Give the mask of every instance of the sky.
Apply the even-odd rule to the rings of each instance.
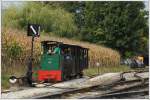
[[[2,1],[2,9],[4,9],[10,6],[11,5],[16,5],[18,7],[22,6],[24,3],[24,1],[17,1],[13,0],[15,1]],[[145,5],[145,8],[148,12],[149,8],[149,4],[148,0],[143,0],[143,1]]]
[[[4,9],[10,6],[11,5],[22,6],[24,2],[20,1],[21,2],[17,1],[2,1],[2,9]]]
[[[145,7],[146,10],[149,11],[149,2],[148,1],[144,1]]]

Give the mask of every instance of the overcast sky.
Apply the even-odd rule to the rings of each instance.
[[[2,9],[4,9],[10,6],[11,5],[16,5],[18,7],[22,6],[25,2],[26,1],[2,1]],[[143,0],[143,1],[145,5],[145,9],[148,10],[149,10],[149,4],[148,0]]]

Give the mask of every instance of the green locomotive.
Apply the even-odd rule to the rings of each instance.
[[[40,66],[33,66],[32,77],[32,81],[62,81],[67,80],[78,77],[82,77],[83,75],[83,69],[87,68],[88,66],[88,49],[80,46],[75,45],[65,44],[61,42],[53,41],[42,41],[41,44],[42,44],[43,52],[41,56]]]

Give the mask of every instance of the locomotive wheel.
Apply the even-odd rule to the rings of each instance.
[[[69,76],[69,80],[73,79],[73,76]]]
[[[80,77],[79,73],[77,76],[76,74],[76,78],[79,79]]]
[[[80,73],[76,75],[76,78],[82,78],[83,76],[84,75]]]
[[[83,74],[80,74],[79,77],[82,78],[83,76]]]
[[[70,79],[69,78],[68,76],[64,76],[64,80],[66,81]]]

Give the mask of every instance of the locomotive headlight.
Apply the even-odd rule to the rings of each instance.
[[[17,82],[17,78],[15,76],[11,76],[9,79],[9,81],[11,84],[15,84]]]

